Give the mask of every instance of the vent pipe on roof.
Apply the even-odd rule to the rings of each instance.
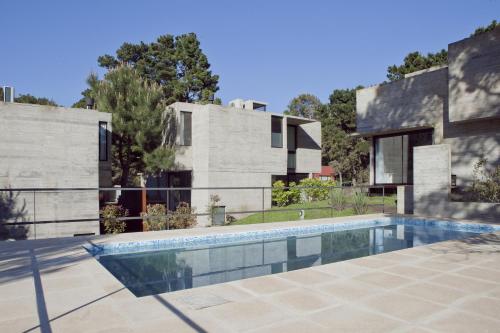
[[[9,103],[13,103],[15,98],[15,91],[14,87],[8,86],[4,86],[3,89],[3,101]]]

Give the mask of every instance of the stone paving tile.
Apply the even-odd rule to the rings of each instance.
[[[4,333],[15,332],[28,332],[26,331],[38,333],[42,330],[38,327],[39,323],[38,317],[35,313],[31,313],[26,316],[13,319],[5,320],[0,320],[0,332],[6,332]]]
[[[364,257],[356,259],[349,260],[348,262],[351,264],[358,265],[364,268],[380,269],[381,268],[394,265],[398,263],[395,262],[390,260],[379,259],[378,256],[374,257],[372,256],[368,256],[370,257]]]
[[[429,282],[435,283],[441,285],[454,288],[465,291],[470,293],[485,292],[493,290],[498,284],[493,283],[471,278],[466,277],[454,274],[443,274],[429,280]]]
[[[483,280],[494,283],[500,281],[500,271],[483,268],[475,267],[468,267],[457,271],[455,271],[455,274],[459,274],[458,275],[470,277]]]
[[[260,294],[260,295],[273,293],[280,292],[294,288],[296,285],[283,279],[278,278],[271,275],[267,275],[269,276],[264,276],[250,279],[246,279],[232,282],[242,288],[255,294]]]
[[[300,269],[298,270],[292,271],[275,275],[276,277],[281,278],[303,285],[308,286],[318,284],[322,284],[327,283],[334,280],[338,277],[323,272],[310,269]]]
[[[348,305],[343,305],[338,307],[334,307],[308,316],[309,319],[323,326],[328,328],[330,332],[341,332],[345,333],[350,332],[387,332],[405,326],[404,322],[398,321],[385,316],[356,307]]]
[[[341,262],[319,266],[316,266],[310,269],[315,270],[329,274],[340,277],[347,277],[351,278],[365,273],[371,271],[371,269],[357,265],[352,264],[347,261],[345,262]]]
[[[220,321],[231,330],[247,330],[252,328],[256,328],[282,320],[291,314],[282,308],[272,305],[261,300],[251,300],[249,301],[233,303],[234,302],[228,303],[218,306],[208,308],[201,310],[197,310],[208,316]]]
[[[441,332],[466,333],[495,332],[499,332],[499,322],[491,320],[486,318],[473,315],[464,312],[454,311],[449,311],[449,312],[434,319],[424,325],[424,327]]]
[[[372,272],[363,274],[355,277],[355,280],[364,282],[379,287],[386,289],[390,289],[399,287],[413,282],[412,280],[398,275],[387,273],[381,271]]]
[[[423,283],[419,283],[400,288],[398,292],[409,295],[425,299],[426,300],[446,305],[453,303],[467,295],[468,294],[457,289],[450,288],[443,286],[425,282]]]
[[[462,310],[490,317],[493,319],[500,320],[500,300],[498,299],[486,297],[475,297],[467,299],[458,307]],[[500,322],[498,325],[500,331]]]
[[[416,323],[422,319],[445,309],[445,308],[430,302],[413,297],[392,292],[388,292],[374,296],[367,300],[363,301],[364,304],[376,311],[382,312],[390,316],[398,318],[412,323]]]
[[[416,266],[403,264],[401,264],[383,268],[383,271],[407,277],[413,279],[419,280],[429,278],[437,275],[442,273],[438,271]]]
[[[337,303],[332,298],[318,292],[308,289],[298,289],[300,288],[272,295],[265,298],[266,302],[289,310],[300,314],[315,311],[335,305]]]
[[[278,332],[297,333],[324,333],[331,332],[331,330],[321,326],[311,321],[305,320],[290,320],[292,321],[287,321],[260,328],[253,330],[247,331],[254,333],[274,333]]]
[[[380,288],[374,288],[373,286],[366,284],[362,282],[349,280],[340,280],[335,282],[323,285],[317,289],[325,294],[330,295],[337,299],[344,301],[357,301],[363,298],[365,298],[381,292]]]

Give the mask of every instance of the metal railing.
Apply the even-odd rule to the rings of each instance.
[[[166,228],[169,229],[168,219],[174,214],[176,205],[180,202],[180,193],[188,192],[192,204],[194,198],[199,191],[206,191],[203,195],[205,204],[209,204],[208,198],[210,194],[223,194],[220,204],[226,206],[225,216],[239,216],[239,220],[253,214],[260,215],[260,219],[256,223],[269,221],[275,213],[297,212],[296,218],[305,213],[308,220],[308,212],[326,210],[330,212],[323,217],[333,217],[338,209],[332,200],[334,191],[342,191],[348,197],[355,193],[360,192],[369,197],[377,197],[381,199],[366,204],[370,212],[389,213],[395,213],[395,208],[392,203],[388,204],[385,186],[356,185],[347,187],[333,186],[295,186],[293,189],[300,191],[302,197],[306,196],[309,190],[322,190],[327,195],[318,201],[325,205],[312,205],[305,202],[288,207],[277,207],[273,205],[272,193],[278,189],[271,187],[151,187],[145,188],[141,187],[67,188],[10,188],[0,189],[0,239],[7,238],[3,235],[13,229],[28,229],[29,238],[38,238],[37,227],[60,224],[94,222],[102,223],[105,219],[99,214],[101,208],[108,204],[120,204],[126,207],[127,203],[123,198],[129,197],[127,193],[138,192],[145,193],[150,202],[166,204],[167,210],[166,215],[146,216],[141,215],[145,205],[140,198],[129,200],[128,205],[132,202],[136,209],[129,209],[140,213],[134,215],[116,218],[117,221],[124,221],[128,224],[139,221],[162,218],[167,220]],[[201,218],[213,219],[209,210],[205,207],[198,207],[190,214],[184,214]],[[119,192],[121,198],[117,197],[111,202],[105,200],[113,193]],[[346,209],[352,208],[354,203],[349,200],[346,204]],[[282,187],[286,191],[292,189],[288,187]],[[80,235],[77,231],[72,235]],[[376,190],[378,194],[371,194]],[[247,204],[240,204],[246,200]],[[235,199],[239,197],[248,199]],[[141,201],[139,205],[135,201]],[[246,192],[251,191],[250,195]]]

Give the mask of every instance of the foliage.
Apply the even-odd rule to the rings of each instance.
[[[154,231],[163,230],[167,229],[167,210],[165,205],[159,204],[155,204],[153,205],[147,205],[147,209],[145,213],[141,213],[141,216],[144,217],[143,224],[144,231]]]
[[[208,219],[212,224],[213,220],[213,217],[215,209],[218,205],[221,200],[220,196],[216,194],[211,194],[210,197],[209,203],[207,207],[206,211],[208,215]]]
[[[473,184],[472,189],[473,193],[477,196],[477,201],[496,203],[500,203],[500,165],[498,165],[492,170],[488,170],[486,166],[488,160],[482,158],[474,165],[473,174]]]
[[[128,216],[128,210],[119,205],[106,205],[100,212],[102,217],[106,233],[111,233],[116,234],[124,232],[126,227],[126,222],[118,219],[119,218]]]
[[[345,209],[348,201],[348,199],[344,192],[342,188],[336,188],[332,190],[331,199],[331,204],[336,210],[341,211]]]
[[[14,98],[14,101],[17,103],[38,104],[38,105],[59,106],[56,102],[51,99],[50,99],[43,97],[36,97],[32,95],[28,94],[20,94],[19,96]]]
[[[282,207],[286,206],[290,204],[299,203],[301,196],[301,191],[297,187],[295,182],[290,182],[288,189],[285,187],[285,183],[279,179],[278,181],[274,182],[272,192],[272,198],[273,202],[275,202],[277,206]]]
[[[448,61],[448,54],[446,50],[442,49],[442,50],[436,53],[428,53],[427,56],[423,55],[417,51],[409,53],[403,60],[403,64],[398,66],[394,65],[388,67],[387,72],[387,78],[391,81],[396,81],[404,78],[404,75],[417,71],[427,69],[434,66],[446,65]]]
[[[87,106],[86,98],[87,99],[92,97],[92,93],[91,89],[87,88],[81,93],[82,97],[81,99],[74,103],[71,107],[74,108],[86,108]]]
[[[226,224],[228,225],[233,223],[237,221],[237,220],[234,216],[227,214],[226,217]]]
[[[368,205],[369,203],[368,198],[365,193],[364,193],[360,191],[354,193],[352,197],[353,209],[355,213],[356,214],[360,215],[361,214],[366,214],[368,211],[369,206]]]
[[[169,229],[183,229],[190,228],[196,225],[197,221],[196,215],[195,215],[193,210],[188,203],[184,202],[180,202],[175,211],[169,214],[168,223]]]
[[[330,96],[328,104],[323,105],[319,113],[319,120],[321,120],[322,132],[322,161],[324,165],[330,164],[339,175],[341,186],[344,178],[364,182],[362,175],[366,175],[366,171],[369,161],[368,156],[369,148],[369,144],[365,139],[350,135],[356,130],[356,90],[363,88],[359,86],[354,89],[348,89],[334,90]]]
[[[311,94],[301,94],[291,100],[284,114],[303,117],[313,119],[311,118],[316,118],[317,114],[320,109],[322,105],[321,101],[315,96]]]
[[[484,27],[480,27],[475,30],[474,33],[471,34],[470,37],[474,37],[484,33],[489,32],[500,26],[500,23],[495,20],[493,20],[488,26]]]
[[[133,183],[133,175],[140,172],[154,174],[173,166],[174,158],[173,151],[163,139],[170,136],[164,133],[172,128],[171,123],[175,121],[175,114],[170,110],[166,111],[161,87],[155,83],[151,83],[143,79],[136,70],[128,66],[118,66],[107,73],[103,80],[98,80],[97,75],[91,75],[88,80],[91,90],[91,95],[95,100],[100,111],[112,113],[112,149],[113,181],[124,187]]]
[[[115,68],[121,64],[126,64],[135,68],[139,74],[144,78],[157,83],[161,88],[164,101],[168,104],[178,101],[185,102],[196,102],[207,103],[218,89],[218,75],[213,75],[210,69],[210,65],[206,56],[201,49],[199,40],[194,32],[177,36],[169,35],[162,35],[154,42],[148,44],[143,42],[138,44],[124,43],[116,52],[116,57],[107,54],[99,57],[98,62],[100,66],[109,69]]]
[[[11,239],[27,239],[28,229],[26,225],[17,225],[13,226],[7,224],[14,222],[28,222],[25,199],[21,203],[19,198],[20,192],[15,193],[11,191],[0,192],[0,240]]]
[[[322,181],[316,178],[306,178],[301,180],[299,184],[302,188],[302,192],[305,196],[306,201],[310,202],[311,201],[315,201],[324,200],[328,199],[331,188],[336,184],[331,180],[326,181]]]

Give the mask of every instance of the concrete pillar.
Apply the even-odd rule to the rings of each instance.
[[[397,213],[400,214],[413,214],[413,186],[409,185],[403,185],[397,187]]]

